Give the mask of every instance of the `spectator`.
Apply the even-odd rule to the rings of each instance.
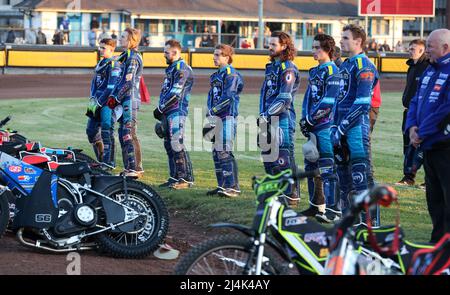
[[[111,38],[114,40],[118,39],[117,38],[116,31],[114,30],[112,30]]]
[[[10,28],[7,35],[6,42],[4,43],[13,43],[15,42],[15,38],[16,38],[15,34],[12,28]]]
[[[218,36],[216,30],[216,26],[212,26],[210,27],[211,31],[211,35],[213,46],[214,48],[218,42]]]
[[[257,27],[255,27],[254,29],[253,38],[253,42],[256,49],[258,46],[259,29],[258,27]]]
[[[110,39],[111,37],[107,32],[107,31],[106,27],[103,27],[102,32],[98,37],[97,40],[99,44],[101,40],[106,39]]]
[[[63,40],[64,40],[63,44],[67,44],[70,43],[70,30],[71,28],[70,21],[67,15],[65,15],[63,21],[61,22],[60,29],[62,31],[63,35]]]
[[[91,30],[94,29],[98,30],[100,26],[99,27],[99,23],[96,16],[93,16],[90,24],[90,28]]]
[[[149,46],[150,44],[149,38],[148,34],[144,34],[146,35],[143,35],[140,41],[139,46]]]
[[[251,43],[247,40],[249,39],[244,39],[241,44],[241,48],[246,49],[248,49],[252,47]]]
[[[264,48],[269,48],[269,39],[272,33],[271,32],[270,28],[267,26],[265,27],[264,36]]]
[[[374,40],[376,39],[371,39],[371,40],[368,47],[369,47],[369,51],[377,52],[378,50],[378,45],[376,41]]]
[[[369,188],[372,188],[374,185],[374,169],[372,155],[372,146],[371,148],[372,140],[372,135],[375,124],[379,115],[379,110],[381,106],[382,102],[381,90],[380,85],[380,80],[378,80],[374,87],[372,94],[371,104],[369,112],[369,120],[370,124],[369,135],[369,147],[368,151],[369,155],[370,173],[367,174]]]
[[[97,43],[97,39],[96,34],[97,36],[97,31],[94,27],[88,34],[88,38],[89,46],[91,47],[95,47]]]
[[[395,52],[403,52],[404,50],[403,46],[401,41],[399,40],[396,45],[395,48]]]
[[[417,93],[411,101],[406,122],[405,132],[409,134],[411,144],[416,147],[420,146],[424,153],[424,164],[426,187],[426,200],[433,227],[431,235],[430,242],[436,244],[445,233],[450,233],[450,105],[450,29],[438,29],[431,32],[426,42],[426,51],[431,63],[420,79]]]
[[[338,68],[339,68],[343,61],[342,60],[341,55],[341,51],[340,47],[336,46],[334,48],[334,52],[332,58],[332,59]]]
[[[402,102],[404,108],[402,126],[402,131],[404,129],[410,103],[417,91],[418,82],[423,73],[429,65],[429,61],[425,53],[425,41],[417,39],[410,42],[409,47],[409,55],[410,59],[406,62],[409,67],[407,72],[406,85],[403,93]],[[400,181],[395,184],[400,185],[406,185],[411,186],[415,184],[415,177],[418,170],[423,165],[423,153],[420,148],[416,149],[413,145],[410,145],[409,134],[403,134],[403,157],[404,155],[403,172],[404,176]]]
[[[185,33],[190,34],[194,33],[193,30],[193,28],[191,24],[187,24],[186,27]]]
[[[47,43],[46,35],[43,33],[41,28],[38,28],[37,38],[37,42],[35,43],[39,44],[46,45]]]
[[[63,43],[63,37],[62,32],[58,29],[56,29],[52,39],[54,45],[62,45]]]
[[[35,30],[32,28],[30,29],[26,29],[25,34],[25,43],[27,44],[31,44],[33,45],[37,43],[37,38]]]
[[[383,44],[380,46],[380,50],[386,52],[387,52],[391,51],[389,44],[388,46],[386,39]]]
[[[195,42],[196,36],[192,33],[194,33],[193,28],[191,24],[187,24],[186,26],[185,33],[183,37],[183,42],[182,40],[183,45],[191,48],[195,47]]]
[[[202,36],[200,44],[200,47],[213,47],[214,45],[213,40],[211,36],[212,35],[206,34],[202,35]]]

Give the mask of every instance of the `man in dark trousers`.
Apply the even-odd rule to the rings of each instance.
[[[429,212],[433,226],[430,242],[435,243],[446,233],[450,232],[450,29],[439,29],[432,32],[427,39],[426,51],[431,63],[420,79],[418,91],[411,101],[406,122],[405,133],[409,134],[411,144],[416,147],[420,146],[424,152],[424,164],[426,187],[426,198]]]
[[[402,101],[404,107],[402,127],[404,131],[408,111],[410,103],[415,94],[416,94],[418,82],[423,73],[429,65],[429,61],[425,53],[425,41],[423,40],[417,39],[410,42],[409,47],[409,51],[410,59],[406,62],[409,67],[407,73],[407,83],[403,94]],[[404,176],[400,181],[395,184],[400,185],[406,185],[411,186],[415,184],[415,178],[417,171],[423,163],[423,153],[420,149],[416,149],[413,145],[410,145],[409,134],[405,133],[403,136],[403,151],[404,159],[403,170]]]

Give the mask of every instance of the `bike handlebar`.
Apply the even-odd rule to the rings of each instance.
[[[7,116],[6,118],[1,121],[0,122],[0,128],[7,124],[11,119],[11,116]]]

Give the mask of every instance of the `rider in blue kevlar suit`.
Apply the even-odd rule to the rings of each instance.
[[[335,117],[332,135],[333,146],[337,149],[348,146],[350,157],[349,162],[337,166],[340,188],[341,209],[344,211],[349,207],[349,196],[350,192],[359,194],[369,189],[368,181],[368,177],[370,173],[369,152],[369,140],[370,124],[368,112],[370,108],[373,90],[379,78],[376,68],[362,50],[366,37],[364,30],[358,26],[353,25],[349,25],[343,28],[341,43],[342,50],[349,53],[349,57],[344,61],[340,67],[340,92],[336,106]],[[372,224],[378,227],[379,223],[379,208],[371,212]],[[366,223],[365,216],[361,215],[362,222]]]
[[[261,131],[258,137],[258,144],[262,151],[262,156],[266,173],[275,175],[286,169],[292,169],[295,173],[296,169],[294,157],[294,137],[296,122],[296,116],[294,108],[294,98],[300,82],[299,73],[297,68],[293,62],[295,55],[295,49],[292,40],[289,35],[283,32],[274,32],[270,38],[269,47],[271,62],[266,66],[264,83],[261,90],[260,101],[260,115],[258,122]],[[290,205],[297,205],[299,197],[298,190],[298,185],[290,186],[286,194]]]
[[[164,145],[168,157],[169,165],[169,180],[161,185],[163,187],[169,187],[175,189],[182,189],[192,187],[194,180],[192,165],[188,153],[184,144],[185,121],[188,114],[188,110],[190,95],[194,79],[192,69],[181,57],[181,44],[176,40],[172,39],[167,41],[165,45],[164,54],[166,60],[169,65],[166,70],[166,76],[161,91],[159,103],[157,108],[154,112],[155,117],[162,122],[158,125],[163,130],[161,135],[164,139]]]
[[[314,204],[319,201],[314,199],[315,187],[315,183],[312,177],[308,179],[308,188],[310,200],[310,208],[302,212],[303,215],[314,216],[320,221],[330,223],[335,221],[340,218],[340,213],[337,207],[338,203],[336,199],[338,186],[334,158],[333,146],[331,140],[331,128],[333,121],[333,112],[336,100],[339,93],[339,71],[336,65],[331,61],[334,51],[335,44],[334,40],[330,35],[320,34],[315,36],[313,44],[313,55],[314,59],[319,61],[319,65],[309,70],[309,83],[304,98],[302,110],[302,118],[300,122],[302,133],[309,138],[314,136],[319,154],[318,159],[309,159],[305,155],[305,171],[311,171],[319,168],[321,177],[323,180],[323,190],[325,198],[326,208],[321,204]]]
[[[123,72],[120,80],[111,94],[108,104],[113,107],[120,103],[123,109],[123,113],[119,120],[119,138],[122,149],[122,155],[124,166],[124,173],[128,176],[141,177],[144,171],[142,167],[140,151],[140,144],[136,134],[137,128],[137,113],[140,103],[140,82],[143,72],[143,64],[142,57],[137,50],[140,39],[140,35],[139,30],[128,28],[121,34],[121,42],[123,47],[128,48],[119,56],[118,60],[122,62],[123,66]]]
[[[95,75],[91,84],[90,97],[90,101],[87,113],[89,117],[86,130],[89,142],[93,145],[94,151],[98,161],[106,164],[113,168],[115,164],[114,140],[113,111],[105,105],[111,92],[120,78],[122,68],[120,62],[117,62],[113,55],[117,43],[111,39],[102,39],[99,45],[99,52],[102,59],[97,65],[95,69]]]
[[[211,89],[208,94],[208,99],[207,103],[208,111],[207,115],[213,126],[218,127],[214,138],[213,151],[212,151],[218,185],[216,189],[207,192],[207,195],[217,195],[228,197],[235,197],[240,194],[240,190],[238,178],[238,170],[237,163],[232,152],[233,148],[233,144],[236,136],[236,118],[238,114],[239,104],[239,95],[242,91],[244,85],[242,77],[231,65],[234,51],[231,46],[221,44],[216,47],[214,54],[214,64],[219,67],[219,70],[211,75],[210,80]]]

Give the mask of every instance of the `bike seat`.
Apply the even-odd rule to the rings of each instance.
[[[48,156],[40,154],[32,155],[34,154],[29,154],[22,157],[22,161],[31,165],[37,165],[49,162],[51,160]]]
[[[57,175],[65,177],[77,177],[82,175],[86,173],[90,173],[91,169],[89,167],[88,163],[84,162],[78,162],[80,163],[76,163],[68,165],[61,165],[57,167],[56,172]]]

